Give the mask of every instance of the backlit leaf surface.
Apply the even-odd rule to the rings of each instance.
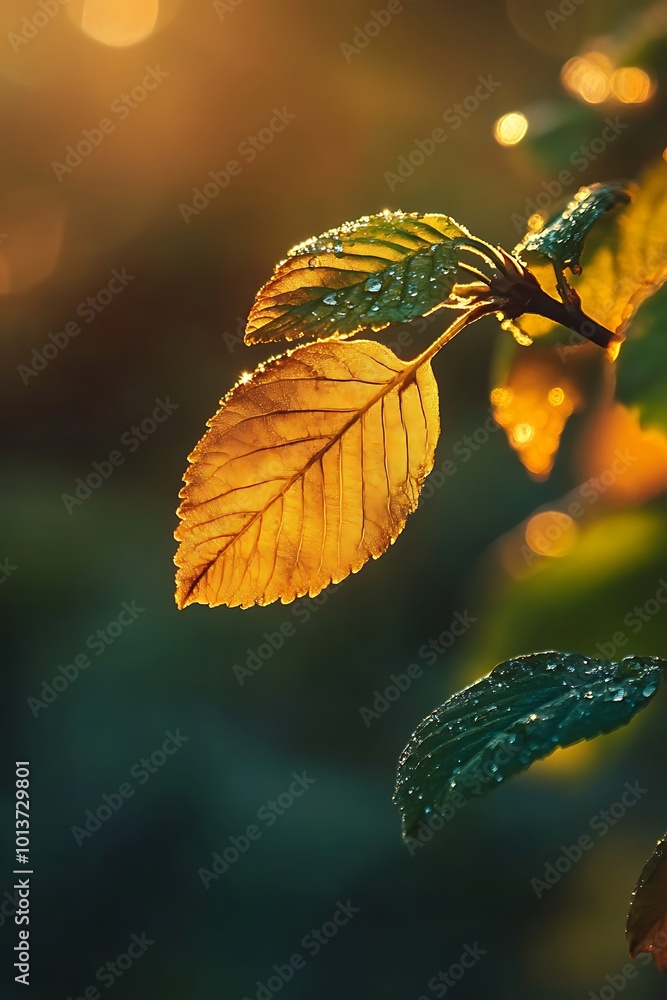
[[[347,337],[362,329],[380,330],[392,323],[404,322],[432,311],[447,299],[455,283],[459,253],[457,240],[469,234],[448,216],[438,214],[420,215],[386,211],[344,225],[294,247],[259,292],[249,315],[245,339],[248,344],[305,337]]]
[[[633,899],[627,921],[626,932],[630,953],[633,958],[644,951],[652,953],[657,968],[662,972],[667,972],[667,842],[664,837],[658,844],[654,853],[644,866],[633,894]]]
[[[432,467],[439,431],[438,392],[429,361],[402,362],[386,346],[368,341],[331,341],[303,346],[260,367],[253,376],[245,376],[223,401],[221,409],[209,422],[209,429],[191,455],[179,510],[176,601],[180,608],[192,603],[239,605],[286,603],[306,594],[314,596],[332,582],[337,582],[386,550],[403,528],[408,514],[416,508],[423,480]]]

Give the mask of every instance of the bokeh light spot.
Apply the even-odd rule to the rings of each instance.
[[[494,129],[494,136],[497,142],[504,146],[510,146],[518,144],[526,135],[528,128],[528,120],[521,112],[512,112],[504,115],[495,122]]]
[[[611,88],[615,97],[623,103],[636,104],[643,103],[654,95],[656,87],[650,76],[642,69],[635,67],[623,67],[613,73],[611,79]]]
[[[159,0],[85,0],[82,6],[71,8],[70,15],[85,34],[106,45],[114,47],[131,46],[147,38],[154,30],[159,11]]]
[[[578,527],[571,516],[560,511],[554,510],[540,512],[531,517],[525,528],[525,539],[527,544],[535,554],[547,557],[558,558],[564,556],[574,545],[578,532]]]
[[[543,215],[539,213],[534,213],[527,219],[527,230],[532,233],[536,233],[542,230],[545,223],[545,219]]]
[[[531,424],[527,422],[522,422],[518,424],[510,431],[512,439],[517,446],[521,446],[530,442],[533,438],[535,434],[535,427]]]
[[[561,79],[564,86],[575,96],[587,103],[595,104],[603,102],[611,95],[611,79],[613,66],[610,59],[601,52],[590,52],[582,56],[577,56],[567,61],[561,71]]]

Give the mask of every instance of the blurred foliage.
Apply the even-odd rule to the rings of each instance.
[[[667,328],[667,291],[664,287],[641,307],[633,323],[632,336],[622,350],[618,365],[618,396],[627,405],[638,409],[642,423],[667,431],[667,386],[665,381],[667,370],[667,338],[664,333]]]

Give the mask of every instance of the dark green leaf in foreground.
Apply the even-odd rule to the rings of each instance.
[[[663,286],[660,290],[643,304],[637,313],[619,356],[617,364],[617,397],[628,406],[638,408],[641,422],[645,427],[655,427],[667,432],[667,284]]]
[[[362,329],[379,330],[392,323],[404,322],[432,311],[448,298],[455,283],[459,257],[458,240],[470,235],[448,216],[437,214],[421,215],[386,211],[344,225],[294,247],[259,292],[249,315],[245,340],[250,344],[305,337],[349,336]]]
[[[664,837],[658,844],[654,853],[644,866],[633,894],[633,899],[627,921],[626,932],[630,953],[633,958],[643,952],[652,952],[656,966],[662,972],[667,971],[667,841]]]
[[[448,817],[467,796],[482,794],[560,748],[610,732],[629,722],[636,712],[647,705],[658,688],[666,662],[657,658],[626,657],[616,664],[571,653],[539,652],[502,662],[488,676],[456,694],[421,722],[399,760],[394,800],[402,815],[403,837],[414,837],[432,813]]]
[[[604,184],[594,184],[580,189],[563,212],[549,219],[543,228],[536,232],[528,232],[514,250],[516,254],[525,251],[534,251],[548,258],[560,268],[569,267],[574,273],[579,273],[580,267],[579,263],[586,239],[594,225],[601,216],[619,204],[629,203],[630,198],[626,186],[619,182]]]

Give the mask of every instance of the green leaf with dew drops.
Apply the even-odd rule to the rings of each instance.
[[[502,662],[486,677],[452,696],[419,725],[399,759],[394,802],[401,812],[403,837],[416,838],[433,813],[449,819],[464,799],[484,793],[558,749],[614,730],[624,725],[651,700],[659,686],[667,660],[629,656],[615,663],[571,653],[539,652]]]
[[[580,258],[583,251],[585,242],[591,230],[600,217],[618,205],[628,203],[630,199],[626,184],[622,182],[615,182],[604,184],[594,184],[581,188],[563,211],[551,217],[539,231],[527,233],[513,251],[520,254],[524,251],[534,251],[549,259],[560,268],[568,267],[577,274],[580,270]]]
[[[458,241],[470,235],[448,216],[437,214],[422,215],[386,211],[348,223],[294,247],[258,293],[248,318],[245,341],[250,344],[301,338],[347,337],[363,329],[380,330],[392,323],[402,323],[431,312],[448,298],[455,284],[459,261]]]

